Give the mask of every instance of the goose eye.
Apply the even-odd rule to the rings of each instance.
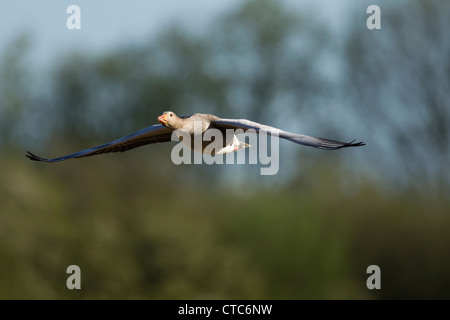
[[[171,118],[173,115],[174,114],[170,114]]]

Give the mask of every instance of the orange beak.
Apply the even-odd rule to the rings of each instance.
[[[167,114],[164,114],[160,116],[156,119],[162,124],[167,124],[168,120],[167,122]]]

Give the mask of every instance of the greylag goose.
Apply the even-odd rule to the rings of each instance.
[[[214,151],[210,155],[217,155],[226,153],[249,147],[250,145],[240,142],[235,135],[246,131],[258,133],[272,134],[295,143],[327,150],[334,150],[349,147],[356,147],[366,145],[362,142],[343,142],[288,132],[272,127],[244,119],[223,119],[211,114],[202,114],[198,113],[185,117],[179,117],[173,112],[167,111],[157,118],[160,124],[156,124],[133,133],[108,143],[60,157],[49,159],[39,157],[28,151],[27,157],[32,160],[46,162],[57,162],[74,158],[78,158],[113,152],[122,152],[148,144],[172,141],[172,132],[176,131],[178,139],[183,142],[183,133],[194,137],[199,134],[203,137],[211,129],[219,130],[223,135],[222,149]],[[202,139],[201,150],[195,151],[205,152],[205,147],[212,142],[205,139]],[[190,141],[190,147],[195,150],[193,144],[194,139],[185,139]],[[232,129],[231,131],[237,133],[231,135],[225,134],[228,129]]]

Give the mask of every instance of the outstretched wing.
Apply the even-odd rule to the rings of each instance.
[[[220,128],[231,129],[241,129],[245,131],[252,129],[258,133],[273,134],[277,134],[281,138],[286,139],[295,143],[327,150],[334,150],[347,147],[363,146],[366,143],[360,142],[354,143],[355,140],[347,143],[328,139],[320,138],[299,134],[287,132],[273,127],[244,119],[219,119],[214,122],[215,125]]]
[[[57,158],[47,159],[39,157],[28,151],[27,157],[32,160],[46,162],[57,162],[74,158],[78,158],[113,152],[122,152],[148,144],[171,141],[171,135],[173,130],[158,124],[143,129],[121,138],[108,143]]]

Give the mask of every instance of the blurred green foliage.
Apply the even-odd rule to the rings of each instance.
[[[56,63],[46,75],[35,74],[27,62],[30,45],[28,37],[19,37],[0,58],[0,160],[0,299],[381,299],[450,298],[450,209],[448,164],[449,152],[449,100],[446,88],[450,82],[450,41],[429,41],[430,48],[411,50],[418,39],[429,38],[426,30],[409,33],[404,28],[388,33],[383,31],[426,16],[432,35],[444,31],[449,19],[439,19],[450,11],[448,3],[415,1],[406,15],[394,4],[378,35],[350,24],[352,32],[338,37],[307,15],[299,16],[278,2],[252,0],[221,18],[206,36],[193,35],[175,27],[147,42],[96,56],[77,52]],[[170,160],[171,145],[156,145],[132,151],[64,162],[52,165],[31,162],[23,156],[26,147],[41,155],[53,154],[57,156],[111,140],[154,123],[160,112],[170,108],[179,113],[206,112],[228,117],[247,117],[311,135],[356,136],[369,144],[362,149],[327,152],[281,143],[280,175],[263,177],[252,166],[173,165]],[[67,290],[65,269],[73,263],[81,267],[82,290]],[[366,289],[366,268],[373,263],[381,268],[381,290]],[[431,68],[430,57],[438,57],[442,68]],[[342,74],[325,70],[334,63],[339,64]],[[374,47],[390,53],[380,59]]]
[[[141,157],[137,160],[115,157],[61,165],[36,167],[33,163],[19,162],[14,157],[2,162],[0,188],[0,298],[65,299],[79,298],[88,299],[118,298],[173,299],[240,299],[286,299],[449,298],[450,264],[448,203],[430,203],[405,192],[393,196],[381,193],[378,186],[368,184],[349,196],[336,184],[335,171],[326,167],[313,179],[275,190],[264,190],[248,196],[240,196],[228,188],[191,181],[183,186],[183,180],[174,178],[190,166],[169,165],[153,166]],[[67,265],[79,265],[82,273],[82,291],[70,291],[65,287]],[[382,291],[371,291],[366,288],[366,268],[373,264],[380,265],[382,272]],[[157,151],[147,153],[151,158]]]

